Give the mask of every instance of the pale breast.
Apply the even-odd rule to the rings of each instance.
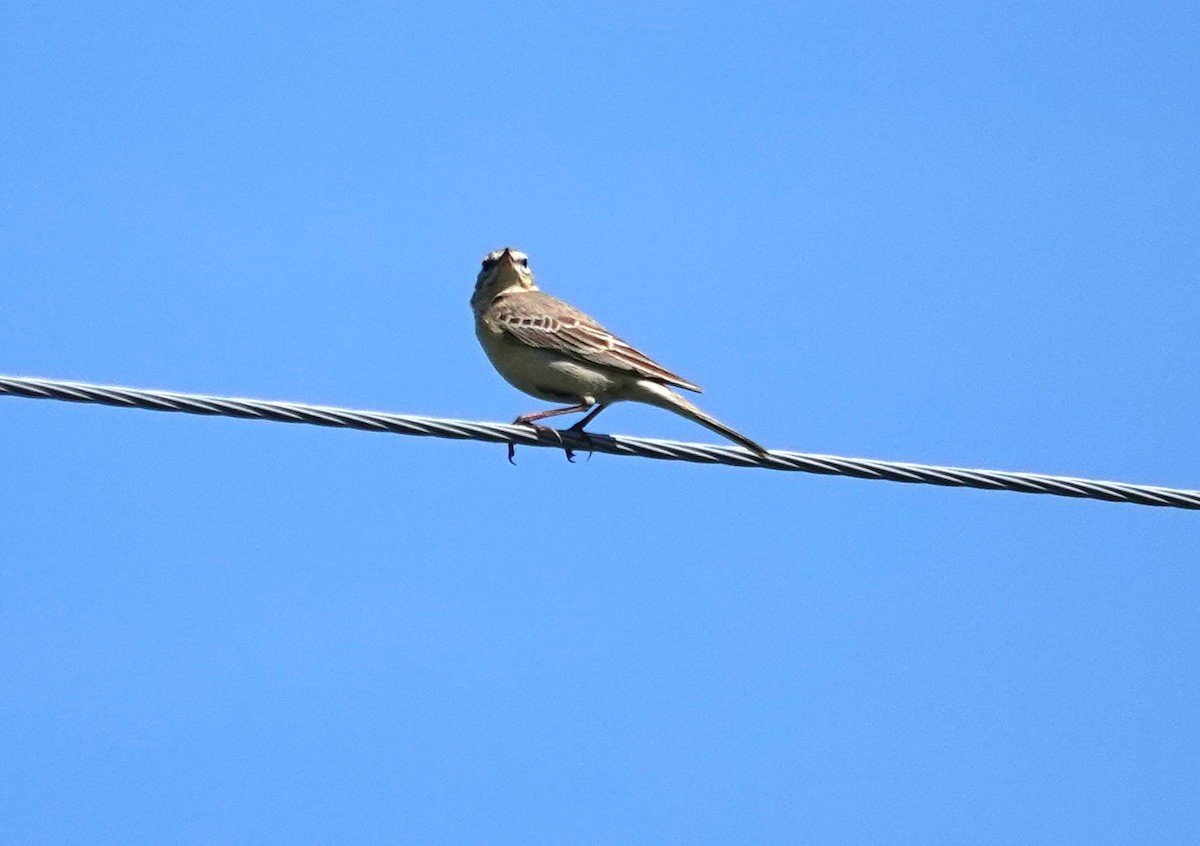
[[[488,326],[481,320],[476,320],[476,333],[484,350],[494,367],[506,381],[525,393],[551,402],[590,403],[607,401],[616,386],[615,381],[624,377],[605,368],[576,360],[562,353],[531,347],[517,340],[507,333]]]

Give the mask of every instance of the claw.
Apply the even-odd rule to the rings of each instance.
[[[582,433],[583,427],[605,408],[606,404],[596,404],[591,397],[584,397],[580,404],[521,416],[513,421],[513,425],[526,425],[532,427],[541,437],[547,433],[552,434],[563,448],[567,459],[571,463],[575,463],[575,451],[566,445],[559,430],[535,423],[536,420],[563,414],[588,411],[587,415],[566,431]],[[508,460],[515,465],[515,444],[509,443],[508,448]],[[588,450],[588,461],[590,461],[593,450]]]
[[[551,427],[543,426],[536,424],[528,424],[541,434],[552,434],[558,441],[563,446],[564,452],[569,463],[574,463],[574,451],[565,445],[561,433],[556,429]]]
[[[576,433],[577,435],[586,439],[590,442],[590,438],[587,432],[577,425],[571,427],[568,431]],[[575,464],[574,457],[576,453],[574,449],[566,448],[568,460]],[[590,462],[595,450],[587,449],[587,458],[585,463]]]
[[[559,441],[560,445],[562,442],[562,437],[558,430],[551,427],[529,422],[525,424],[532,428],[540,437],[552,436]]]
[[[530,427],[540,436],[546,436],[551,435],[557,439],[561,445],[563,442],[560,432],[556,429],[519,418],[514,421],[514,425],[525,425]],[[508,461],[515,466],[515,444],[509,442],[508,447]],[[573,451],[563,446],[568,455],[568,460],[573,462]]]

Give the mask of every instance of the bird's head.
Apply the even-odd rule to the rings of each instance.
[[[472,307],[477,311],[485,307],[498,295],[509,290],[537,290],[533,274],[530,269],[527,255],[510,247],[505,248],[491,252],[484,257],[471,301]]]

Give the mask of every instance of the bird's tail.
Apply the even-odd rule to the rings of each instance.
[[[743,446],[757,454],[765,456],[769,454],[765,448],[706,413],[679,394],[659,383],[648,380],[640,380],[639,385],[644,391],[644,396],[638,398],[645,402],[673,412],[698,423],[728,439]]]

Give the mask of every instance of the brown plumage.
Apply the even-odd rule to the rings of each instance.
[[[702,388],[669,371],[629,344],[611,333],[591,317],[560,300],[539,290],[531,290],[501,296],[492,301],[491,317],[507,332],[532,348],[555,350],[577,358],[699,393]]]
[[[763,447],[707,414],[669,386],[700,392],[702,388],[673,373],[609,331],[591,317],[538,289],[524,253],[507,248],[486,255],[471,300],[477,337],[496,370],[513,386],[540,399],[573,405],[519,416],[514,422],[539,427],[534,421],[562,414],[589,412],[571,428],[579,431],[609,404],[621,401],[636,401],[663,408],[692,420],[762,456],[768,453]]]

